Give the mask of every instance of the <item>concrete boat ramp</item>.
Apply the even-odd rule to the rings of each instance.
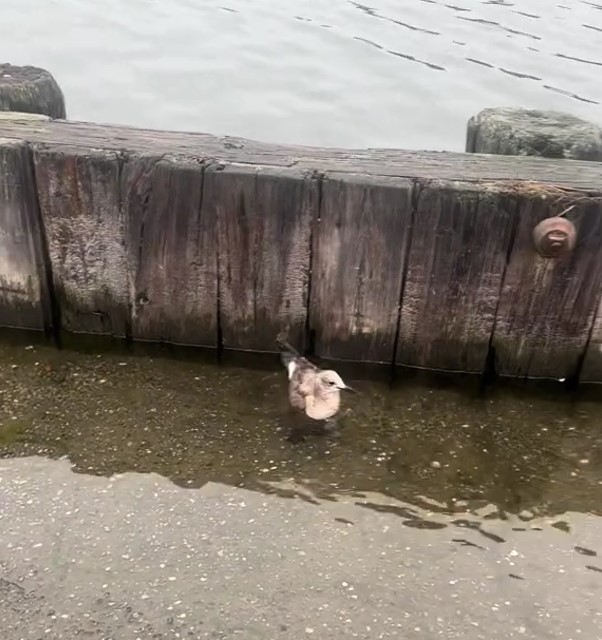
[[[3,640],[73,639],[114,640],[156,640],[179,638],[303,639],[376,638],[492,640],[501,638],[578,640],[602,638],[602,560],[599,556],[602,519],[578,512],[540,519],[528,514],[498,520],[485,507],[480,513],[454,514],[419,508],[376,494],[346,494],[332,500],[317,500],[300,486],[294,499],[210,482],[198,489],[181,488],[157,474],[127,473],[106,478],[75,473],[68,461],[29,457],[0,460],[0,624]]]

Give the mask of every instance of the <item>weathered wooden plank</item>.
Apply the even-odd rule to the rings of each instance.
[[[496,325],[492,343],[496,354],[496,368],[500,374],[512,376],[561,378],[574,375],[585,350],[596,311],[602,284],[602,207],[600,198],[576,198],[574,194],[566,194],[557,190],[537,188],[519,190],[517,196],[520,207],[518,229],[506,272],[496,319]],[[573,252],[556,258],[543,258],[535,250],[532,238],[533,228],[543,219],[562,212],[569,205],[573,206],[566,216],[574,223],[577,230],[577,243]]]
[[[422,185],[419,193],[402,302],[397,364],[454,371],[481,372],[485,367],[506,260],[516,222],[514,199],[494,185],[483,184],[478,187],[465,183],[428,182]]]
[[[85,150],[92,148],[160,155],[166,153],[204,160],[279,166],[293,166],[300,170],[324,172],[328,171],[372,175],[384,175],[413,178],[455,180],[469,182],[486,180],[513,181],[536,181],[598,192],[602,183],[602,164],[593,162],[556,160],[533,157],[514,157],[431,151],[414,151],[391,149],[364,149],[356,150],[274,145],[236,138],[211,136],[207,134],[155,131],[116,126],[67,121],[48,121],[24,118],[22,114],[0,113],[0,136],[53,145],[65,143],[78,146]]]
[[[24,143],[0,140],[0,326],[37,330],[48,330],[51,322],[48,284],[44,254],[43,232],[41,228],[30,151]]]
[[[591,333],[582,367],[579,380],[586,383],[593,382],[602,383],[602,291],[601,289],[597,312],[593,324]]]
[[[35,168],[41,212],[46,231],[55,289],[61,312],[62,327],[69,332],[96,333],[124,337],[128,333],[129,309],[124,217],[120,201],[120,162],[116,153],[98,150],[54,147],[37,149],[34,154]]]
[[[401,288],[411,221],[413,181],[397,178],[331,175],[323,179],[319,224],[314,232],[310,311],[310,326],[314,333],[316,352],[321,356],[339,359],[389,363],[393,361],[398,323]]]
[[[218,233],[220,318],[223,346],[232,349],[266,351],[276,351],[275,339],[281,331],[285,331],[290,341],[301,345],[306,321],[310,247],[310,225],[318,204],[318,182],[311,176],[293,169],[267,169],[246,166],[221,165],[206,168],[205,175],[202,216],[217,220]]]
[[[128,272],[131,279],[132,339],[211,347],[217,347],[217,238],[214,211],[208,210],[201,215],[201,202],[203,191],[203,166],[195,162],[180,162],[167,158],[130,157],[122,172],[121,186],[127,231]]]

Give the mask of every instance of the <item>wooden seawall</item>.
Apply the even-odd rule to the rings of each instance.
[[[581,381],[602,381],[602,164],[562,160],[391,150],[352,151],[278,146],[201,134],[170,133],[56,120],[19,114],[0,114],[0,325],[41,330],[104,334],[131,339],[254,351],[274,351],[274,338],[284,330],[293,344],[309,345],[317,356],[457,371],[481,372],[491,366],[502,375],[559,378],[580,376]],[[575,249],[557,258],[544,258],[535,250],[531,232],[542,219],[562,213],[578,230]]]

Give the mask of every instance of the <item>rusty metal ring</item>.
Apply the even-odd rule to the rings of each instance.
[[[577,231],[573,223],[562,217],[551,217],[541,221],[533,230],[533,241],[536,249],[539,254],[544,257],[551,258],[559,257],[571,252],[574,248],[576,243]]]

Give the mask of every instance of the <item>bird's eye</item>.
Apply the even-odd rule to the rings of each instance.
[[[333,386],[336,384],[335,381],[329,381],[329,383],[332,387]]]

